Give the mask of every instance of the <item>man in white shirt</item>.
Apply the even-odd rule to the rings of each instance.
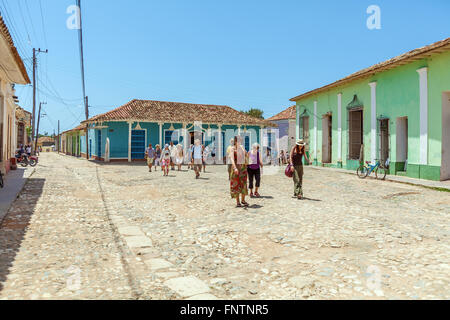
[[[176,147],[173,142],[170,142],[169,148],[171,161],[171,169],[173,172],[175,164],[176,160],[177,151]]]
[[[197,139],[192,150],[192,154],[191,157],[193,160],[194,168],[196,176],[196,180],[197,179],[199,178],[202,167],[203,161],[203,147],[200,143],[200,140]]]

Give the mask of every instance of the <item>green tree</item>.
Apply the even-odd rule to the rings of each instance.
[[[264,119],[264,111],[260,109],[256,108],[251,108],[247,111],[241,111],[244,113],[248,114],[250,116],[260,119]]]

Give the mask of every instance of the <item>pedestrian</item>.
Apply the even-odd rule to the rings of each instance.
[[[192,169],[193,171],[194,167],[192,164],[192,153],[194,145],[192,144],[191,144],[188,150],[187,155],[188,170]]]
[[[173,142],[172,140],[170,143],[169,149],[170,153],[170,163],[171,169],[173,172],[175,165],[176,159],[176,155],[177,151],[176,147]]]
[[[175,158],[176,164],[178,167],[178,171],[181,171],[181,167],[183,163],[183,159],[184,155],[183,148],[181,144],[178,144],[176,147],[176,156]]]
[[[169,172],[169,168],[171,163],[171,160],[169,146],[167,143],[164,148],[164,150],[162,150],[161,157],[161,164],[163,172],[164,172],[164,176],[168,176]]]
[[[260,144],[256,143],[252,145],[252,150],[248,153],[249,163],[247,171],[248,171],[249,185],[250,193],[250,197],[253,198],[253,197],[260,198],[260,194],[257,192],[260,187],[261,177],[261,170],[263,166],[259,150],[259,145]],[[255,186],[255,193],[253,194],[254,179],[256,183]]]
[[[228,147],[226,151],[226,158],[227,164],[228,176],[228,180],[230,180],[231,179],[232,169],[231,152],[234,145],[234,139],[232,139],[230,140],[230,144]]]
[[[297,197],[297,199],[303,199],[303,193],[302,184],[304,171],[303,168],[303,158],[305,158],[306,162],[310,164],[310,160],[307,155],[305,151],[305,141],[301,139],[296,142],[296,145],[292,149],[290,153],[290,163],[292,167],[291,169],[293,173],[294,187],[294,197]]]
[[[234,144],[231,151],[232,171],[230,182],[230,193],[232,198],[236,199],[236,207],[248,207],[249,205],[245,200],[245,196],[248,195],[247,182],[247,178],[248,178],[246,162],[247,160],[247,154],[242,144],[242,136],[235,136],[234,140]]]
[[[162,152],[159,144],[158,143],[155,147],[155,159],[154,163],[155,167],[155,173],[159,164],[160,167],[161,165],[161,152]]]
[[[148,149],[147,147],[145,155],[147,160],[147,164],[149,168],[149,172],[152,172],[152,166],[153,166],[156,154],[155,149],[153,149],[152,144],[149,144]]]
[[[281,150],[280,153],[279,160],[279,164],[280,166],[286,164],[285,159],[285,155],[284,150]]]
[[[31,150],[31,145],[27,145],[26,148],[26,153],[28,157],[31,156],[32,148]]]
[[[192,154],[191,156],[192,160],[192,164],[194,167],[195,174],[197,179],[200,177],[200,173],[202,168],[203,155],[202,157],[203,150],[203,146],[201,144],[199,139],[195,139],[194,146],[192,150]]]
[[[203,172],[206,173],[206,163],[210,152],[209,147],[209,146],[204,147],[203,145],[202,152],[203,156],[202,160],[203,168]]]

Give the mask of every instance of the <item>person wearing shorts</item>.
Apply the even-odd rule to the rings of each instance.
[[[171,159],[170,154],[169,145],[166,144],[164,150],[162,151],[160,161],[161,159],[161,164],[164,174],[164,176],[168,176],[169,172],[169,168],[171,163]]]
[[[155,150],[153,149],[152,144],[149,144],[149,146],[146,150],[146,154],[147,164],[149,168],[149,172],[152,172],[152,166],[153,166],[156,154]]]
[[[196,179],[200,178],[200,173],[202,168],[203,162],[203,147],[200,143],[200,140],[196,139],[192,152],[192,156],[191,157],[193,160],[194,170],[196,175]]]

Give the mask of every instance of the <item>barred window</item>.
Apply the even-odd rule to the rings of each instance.
[[[360,110],[353,110],[349,111],[349,159],[354,160],[358,160],[360,157],[361,146],[363,143],[363,110],[359,109]]]

